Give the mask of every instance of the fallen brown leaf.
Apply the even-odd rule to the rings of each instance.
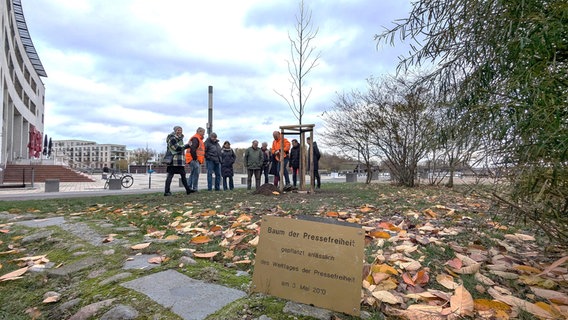
[[[530,313],[538,317],[543,317],[541,318],[549,319],[553,318],[551,314],[545,310],[530,302],[510,295],[505,295],[501,294],[493,288],[489,288],[488,292],[493,298],[497,300],[505,303],[513,307],[518,308],[525,311]]]
[[[138,244],[131,246],[131,249],[135,250],[139,250],[144,249],[150,246],[150,245],[149,241],[148,243],[144,243]]]
[[[22,275],[29,269],[28,267],[24,267],[24,268],[19,269],[8,273],[2,276],[0,276],[0,282],[5,281],[19,279],[21,275]]]
[[[436,281],[446,288],[452,290],[456,289],[459,285],[458,283],[454,282],[454,278],[452,276],[445,274],[441,274],[437,276],[436,277]]]
[[[474,309],[474,303],[473,299],[471,295],[463,285],[456,288],[454,295],[450,299],[450,304],[452,313],[461,316],[472,316]]]
[[[557,304],[568,305],[568,296],[564,293],[552,290],[544,289],[538,287],[530,286],[531,290],[538,296],[547,299],[552,302]]]
[[[548,267],[544,269],[541,273],[537,274],[537,276],[543,275],[546,274],[555,269],[555,268],[560,266],[568,261],[568,256],[566,256],[556,261]]]
[[[153,257],[148,259],[148,263],[153,264],[161,264],[163,262],[167,261],[167,258],[163,256],[158,256],[160,257]]]
[[[202,244],[210,242],[212,240],[206,235],[200,235],[202,236],[197,236],[191,239],[190,242],[196,244]]]
[[[396,296],[390,292],[385,290],[381,290],[383,291],[376,291],[372,292],[372,296],[376,298],[377,300],[390,304],[395,304],[402,303],[403,301],[401,297]]]
[[[216,256],[219,252],[220,251],[212,251],[214,252],[202,253],[194,253],[193,255],[198,258],[212,258]]]

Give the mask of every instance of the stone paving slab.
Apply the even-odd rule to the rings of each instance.
[[[120,284],[127,288],[141,292],[186,320],[201,320],[221,309],[228,304],[238,299],[245,297],[246,293],[242,291],[214,284],[208,283],[190,278],[174,270],[167,270]]]
[[[48,275],[52,276],[61,277],[65,277],[83,270],[90,268],[94,265],[100,261],[98,257],[88,257],[86,258],[71,264],[63,266],[63,267],[55,269],[51,269],[47,271]]]
[[[154,268],[160,266],[157,264],[152,264],[147,261],[152,258],[157,258],[161,256],[157,255],[141,254],[139,255],[135,255],[125,262],[123,269],[127,270],[134,269],[149,269]]]
[[[64,217],[55,217],[51,218],[41,219],[30,220],[20,221],[15,224],[26,226],[26,227],[39,228],[51,226],[59,226],[65,223],[65,221]]]

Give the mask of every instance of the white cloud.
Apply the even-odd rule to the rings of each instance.
[[[253,139],[270,142],[272,132],[280,125],[297,124],[296,118],[286,103],[274,90],[288,96],[290,82],[286,61],[290,59],[288,32],[292,35],[298,2],[284,0],[202,1],[171,0],[166,2],[151,0],[23,0],[23,8],[30,33],[48,76],[44,81],[46,85],[46,133],[55,139],[84,139],[107,143],[126,144],[129,148],[148,147],[161,151],[164,138],[175,125],[183,125],[186,137],[192,136],[198,126],[205,127],[207,121],[208,85],[214,86],[214,129],[222,140],[230,140],[233,147],[248,147]],[[306,78],[305,86],[312,89],[303,122],[321,124],[320,116],[323,109],[332,103],[335,93],[361,87],[369,76],[395,70],[398,51],[389,47],[379,53],[372,36],[396,18],[403,17],[410,6],[408,1],[379,2],[368,0],[351,1],[329,0],[315,0],[309,4],[313,10],[313,21],[319,32],[313,43],[322,56],[319,64]]]

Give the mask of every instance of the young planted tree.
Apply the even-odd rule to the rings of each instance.
[[[304,1],[300,0],[298,12],[296,16],[295,35],[288,34],[290,45],[290,51],[291,59],[287,61],[289,75],[290,87],[288,94],[283,94],[277,91],[274,91],[284,99],[297,119],[299,124],[302,125],[302,121],[305,110],[305,106],[313,89],[304,87],[308,75],[318,64],[321,52],[317,52],[313,42],[317,35],[319,30],[313,26],[311,10],[305,8]]]

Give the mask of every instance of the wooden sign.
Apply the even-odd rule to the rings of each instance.
[[[257,249],[253,277],[252,290],[303,303],[358,316],[360,312],[360,306],[362,279],[362,271],[364,259],[364,234],[360,226],[335,224],[270,216],[266,216],[262,220],[260,237]]]

